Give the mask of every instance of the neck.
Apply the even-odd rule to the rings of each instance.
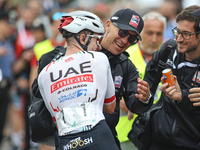
[[[185,58],[187,61],[191,61],[199,57],[200,57],[200,48],[197,52],[197,50],[190,52],[186,52],[185,54]]]
[[[148,63],[152,58],[152,55],[144,54],[147,60]]]
[[[67,46],[67,50],[65,56],[67,56],[72,55],[81,51],[85,51],[83,49],[75,45],[73,46]]]
[[[142,47],[144,46],[141,44],[141,42],[138,43],[140,44],[138,44],[140,49],[143,53],[143,54],[145,57],[147,62],[149,62],[152,58],[152,54],[146,53],[146,51],[144,51]]]

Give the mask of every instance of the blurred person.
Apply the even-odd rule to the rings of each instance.
[[[190,89],[194,87],[199,86],[199,80],[197,75],[199,71],[200,53],[200,29],[199,24],[200,18],[192,15],[191,12],[200,8],[200,7],[196,5],[192,5],[184,9],[178,14],[176,18],[177,26],[174,27],[172,31],[176,38],[177,45],[173,52],[172,50],[167,58],[167,62],[165,68],[170,68],[174,74],[175,86],[168,86],[168,83],[164,83],[164,77],[161,78],[162,86],[159,87],[162,92],[159,101],[162,101],[163,105],[151,118],[152,140],[149,150],[167,150],[171,149],[176,150],[191,150],[196,148],[200,140],[200,136],[199,132],[200,126],[200,109],[197,107],[195,107],[188,97]],[[161,46],[161,49],[155,52],[154,53],[152,58],[147,65],[145,73],[144,80],[148,82],[150,87],[153,85],[152,81],[154,81],[155,75],[157,71],[159,58],[162,58],[163,53],[162,48],[166,46],[167,41]]]
[[[164,16],[167,18],[167,23],[166,28],[164,34],[164,41],[169,40],[167,39],[175,38],[175,37],[171,31],[171,29],[175,26],[176,26],[177,22],[176,24],[176,16],[180,13],[183,8],[182,7],[182,3],[178,0],[165,0],[161,5],[159,8],[159,12]]]
[[[53,12],[63,9],[68,9],[66,10],[73,8],[71,9],[76,9],[77,5],[76,7],[71,5],[71,3],[74,1],[70,0],[56,0],[58,1],[52,0],[41,0],[41,3],[43,7],[43,10],[44,14],[49,15]],[[68,11],[66,12],[70,12],[72,11]]]
[[[138,70],[140,75],[140,79],[143,79],[145,71],[146,65],[152,57],[153,53],[154,52],[160,49],[161,44],[162,46],[164,32],[166,24],[166,19],[164,16],[157,12],[152,11],[143,15],[144,25],[143,29],[140,35],[141,35],[142,41],[139,41],[135,44],[131,46],[126,50],[129,54],[129,59],[131,60]],[[130,114],[130,111],[127,120],[127,114],[128,110],[125,104],[123,98],[120,102],[120,109],[121,107],[120,116],[120,120],[116,128],[118,135],[118,137],[121,143],[121,146],[128,146],[131,148],[132,144],[133,143],[127,140],[129,140],[127,136],[132,127],[132,122],[133,124],[134,119],[130,119],[133,118],[133,114]],[[154,103],[159,98],[161,91],[158,89],[154,97]],[[136,115],[135,114],[134,118],[138,116]]]
[[[102,21],[105,27],[106,22],[109,18],[108,19],[108,14],[110,14],[110,10],[109,6],[105,3],[99,3],[97,4],[92,8],[92,12],[98,16]]]
[[[129,54],[130,57],[129,58],[134,64],[139,71],[140,74],[140,78],[143,79],[144,77],[146,65],[152,58],[153,53],[158,50],[159,50],[163,42],[164,31],[166,26],[166,18],[158,12],[148,12],[142,17],[144,21],[144,27],[141,33],[142,41],[138,41],[137,44],[131,46],[126,50]],[[156,94],[154,99],[157,100],[159,94]]]
[[[66,43],[59,31],[58,28],[58,27],[60,23],[61,16],[65,14],[65,12],[61,12],[57,11],[53,13],[52,14],[50,18],[51,24],[52,36],[49,38],[35,44],[33,48],[35,57],[32,61],[34,61],[32,67],[31,66],[30,82],[30,86],[31,86],[34,80],[37,76],[37,70],[38,68],[37,63],[42,55],[54,49],[57,45],[65,46],[65,42]]]
[[[12,98],[11,109],[12,109],[10,117],[11,119],[12,128],[13,132],[12,133],[13,149],[19,148],[19,147],[23,148],[27,150],[31,147],[37,147],[37,144],[35,144],[30,140],[29,129],[29,124],[27,116],[28,107],[30,102],[30,97],[29,82],[30,70],[32,65],[32,60],[34,57],[33,47],[36,43],[41,41],[45,39],[46,38],[43,24],[41,24],[41,21],[37,19],[36,21],[34,18],[35,17],[31,15],[31,12],[29,8],[25,7],[22,11],[22,12],[26,13],[21,16],[20,21],[21,23],[18,24],[18,32],[15,44],[15,50],[16,60],[14,65],[13,66],[14,73],[15,77],[15,81],[12,87],[12,94],[11,92]],[[22,130],[23,134],[20,134]]]
[[[14,29],[12,25],[8,22],[8,17],[7,12],[2,12],[4,13],[0,13],[0,66],[1,72],[0,91],[0,134],[0,146],[4,136],[3,133],[4,126],[6,118],[7,113],[7,109],[10,101],[10,89],[13,78],[12,67],[14,60],[14,46],[13,42],[10,37],[13,33]]]
[[[44,21],[42,22],[44,27],[45,31],[46,38],[48,38],[52,36],[51,26],[49,17],[47,16],[49,15],[44,14],[43,10],[43,6],[40,0],[28,0],[27,3],[27,8],[30,9],[31,12],[34,17],[34,19],[38,19]]]
[[[37,79],[40,92],[45,102],[46,106],[53,118],[58,130],[58,150],[67,149],[73,146],[76,149],[83,149],[92,150],[97,149],[114,150],[118,150],[111,132],[105,121],[103,111],[110,113],[114,111],[116,103],[115,99],[114,86],[111,75],[109,61],[105,55],[94,51],[100,49],[98,41],[104,32],[103,22],[95,15],[89,12],[83,11],[75,11],[62,16],[61,22],[59,28],[59,30],[67,42],[67,47],[66,54],[57,61],[51,63],[39,72],[38,79]],[[64,85],[61,87],[50,92],[47,87],[59,83],[73,78],[81,81],[74,80],[71,84],[77,87],[70,90],[66,90],[64,89],[72,87],[70,84]],[[60,72],[65,70],[68,68],[67,74],[65,76],[54,79],[56,72]],[[84,89],[80,84],[85,84]],[[84,113],[80,112],[83,108]],[[55,101],[56,98],[60,101]],[[87,79],[83,81],[82,79]],[[98,144],[103,143],[105,144]]]
[[[13,149],[22,148],[28,146],[29,148],[29,143],[25,144],[26,142],[24,141],[25,137],[25,117],[26,113],[24,112],[25,108],[26,100],[29,100],[30,96],[28,78],[29,78],[30,66],[31,59],[33,58],[33,51],[32,49],[35,43],[35,38],[32,32],[31,31],[33,22],[35,18],[34,17],[31,12],[27,7],[23,6],[21,6],[19,19],[16,23],[17,32],[17,36],[15,42],[15,58],[16,58],[15,62],[13,66],[14,81],[12,85],[11,96],[11,100],[10,119],[12,130],[11,134],[11,138],[13,146]]]

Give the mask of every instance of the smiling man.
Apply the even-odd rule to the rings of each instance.
[[[142,40],[140,34],[143,28],[144,24],[143,20],[138,13],[133,10],[129,9],[120,9],[106,22],[105,29],[106,31],[103,38],[101,43],[102,47],[100,51],[107,55],[110,63],[112,75],[114,82],[115,86],[116,102],[116,107],[114,113],[110,114],[104,113],[106,121],[110,128],[115,138],[117,144],[120,149],[120,145],[115,128],[118,123],[120,111],[119,107],[119,103],[122,97],[124,98],[127,108],[132,112],[137,114],[148,110],[151,106],[153,102],[153,98],[151,96],[148,83],[140,79],[139,78],[139,73],[134,64],[128,58],[128,53],[124,51],[130,46],[137,43],[138,40]]]
[[[175,86],[168,87],[168,83],[164,83],[164,77],[161,78],[162,85],[160,89],[162,93],[159,101],[163,102],[163,107],[152,116],[151,119],[152,139],[153,141],[149,149],[150,150],[173,150],[192,150],[196,148],[200,140],[200,111],[199,107],[195,107],[188,96],[191,88],[196,87],[200,85],[199,78],[200,71],[199,67],[200,61],[200,29],[199,24],[200,18],[192,15],[191,12],[200,8],[199,6],[195,5],[183,9],[185,10],[178,14],[176,18],[177,26],[172,29],[174,36],[175,34],[176,42],[177,46],[169,54],[165,68],[170,68],[175,76],[174,75],[175,82]],[[159,51],[154,52],[153,56],[147,65],[144,80],[148,82],[150,87],[152,86],[154,78],[158,68],[158,62],[163,54],[163,50],[165,50],[161,48],[166,46],[167,42],[165,42],[161,47]]]

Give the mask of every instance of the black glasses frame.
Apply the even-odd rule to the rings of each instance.
[[[177,27],[176,25],[173,29],[172,27],[172,31],[175,37],[178,37],[181,33],[181,35],[184,39],[189,40],[191,36],[196,34],[200,33],[200,31],[192,33],[182,32],[178,31]],[[183,35],[183,34],[190,36],[187,38]],[[178,35],[177,36],[177,34],[178,34]]]

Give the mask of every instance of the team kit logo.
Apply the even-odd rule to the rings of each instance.
[[[81,75],[77,76],[64,79],[61,80],[53,84],[52,84],[50,88],[51,88],[51,93],[52,93],[61,88],[72,84],[84,82],[89,82],[93,83],[93,74],[83,74],[85,75]]]
[[[60,103],[64,102],[68,100],[72,100],[81,96],[86,96],[87,90],[88,89],[80,89],[82,90],[78,90],[74,92],[67,94],[69,95],[64,95],[59,98],[59,103]]]
[[[64,150],[69,150],[74,149],[78,147],[83,147],[81,146],[87,145],[93,143],[93,138],[91,137],[87,138],[82,140],[81,137],[79,137],[77,138],[72,140],[64,146],[63,147]]]
[[[51,92],[52,93],[66,86],[74,84],[86,82],[91,83],[95,82],[94,81],[94,77],[92,73],[90,61],[87,61],[80,64],[79,64],[79,69],[72,67],[67,68],[67,70],[60,70],[56,73],[52,72],[50,72],[50,81],[54,83],[50,86]],[[71,74],[73,74],[76,76],[70,77],[67,76]]]
[[[86,87],[85,88],[87,87],[87,84],[79,84],[81,85],[76,85],[62,89],[63,90],[59,90],[57,94],[59,94],[63,92],[69,91],[74,89]]]

